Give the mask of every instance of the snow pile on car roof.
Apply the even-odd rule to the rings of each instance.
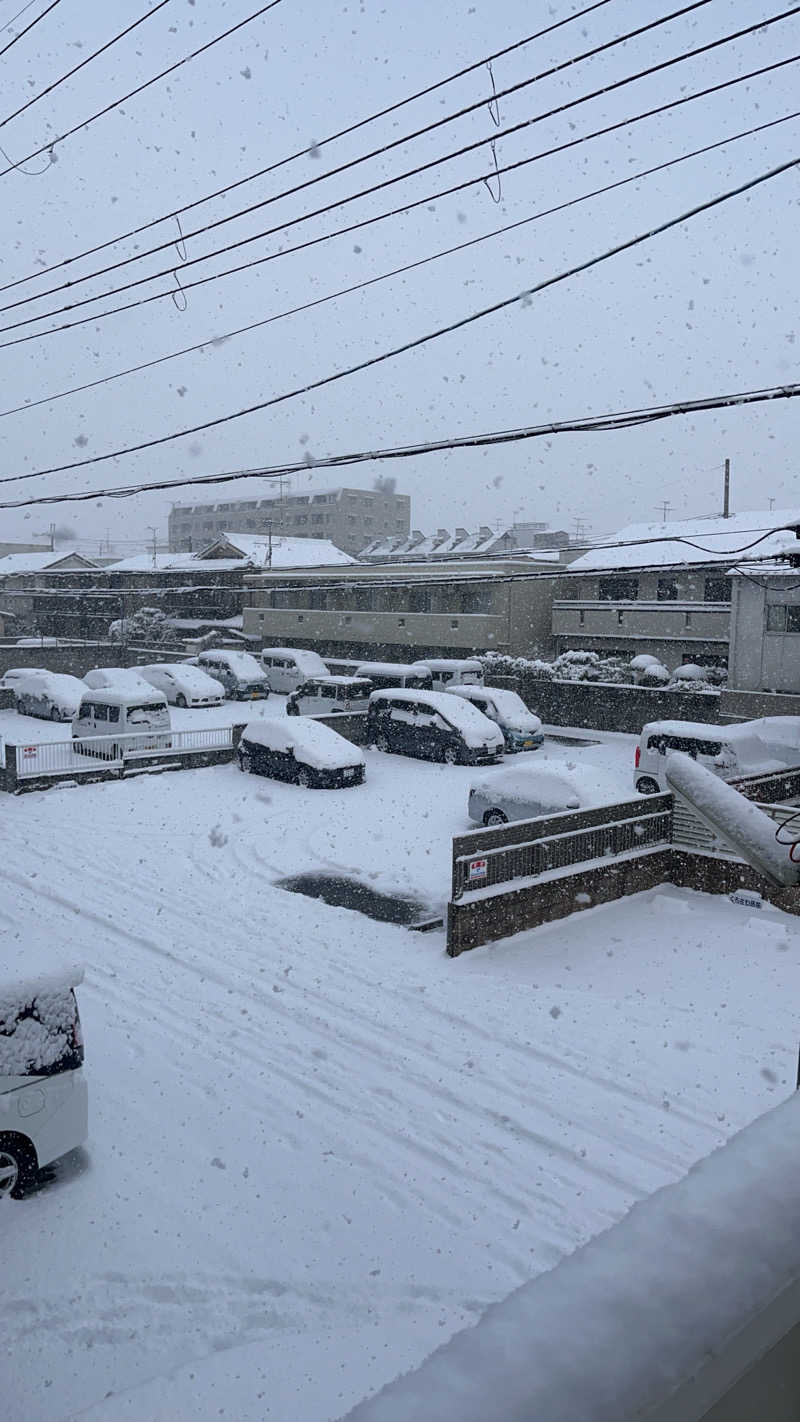
[[[218,649],[211,649],[209,655],[224,661],[233,672],[240,676],[248,678],[256,678],[263,681],[265,675],[263,669],[257,660],[250,653],[238,650]],[[201,668],[206,669],[202,663]]]
[[[365,765],[364,757],[360,749],[326,725],[311,718],[265,718],[245,726],[242,739],[277,752],[294,751],[297,761],[318,769],[329,769]]]
[[[75,1021],[75,1009],[71,990],[83,980],[83,969],[77,966],[62,969],[23,980],[0,981],[0,1077],[15,1077],[43,1071],[64,1056]]]
[[[580,790],[571,779],[539,766],[515,765],[495,771],[472,783],[471,789],[489,796],[502,794],[503,800],[525,802],[532,800],[559,810],[573,802],[578,806],[581,801]]]

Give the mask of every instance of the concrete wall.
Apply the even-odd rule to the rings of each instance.
[[[688,693],[597,683],[576,683],[541,680],[522,674],[518,680],[519,691],[529,708],[547,724],[627,732],[638,734],[646,723],[660,719],[676,719],[718,723],[720,712],[720,697],[713,693]]]
[[[733,593],[729,683],[738,690],[800,693],[800,633],[769,631],[767,623],[769,605],[800,606],[800,577],[796,569],[783,576],[767,575],[762,581],[740,578],[733,579]]]
[[[0,676],[11,667],[42,667],[54,672],[70,674],[81,678],[90,670],[99,666],[120,666],[133,667],[155,661],[180,660],[185,654],[183,650],[169,645],[145,649],[123,648],[117,643],[98,642],[59,646],[46,646],[20,647],[13,644],[0,644]]]

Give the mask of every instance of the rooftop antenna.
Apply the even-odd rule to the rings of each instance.
[[[726,457],[724,464],[723,510],[721,515],[726,519],[730,517],[730,459]]]
[[[662,522],[666,523],[668,518],[668,514],[671,508],[671,501],[666,499],[662,501]]]

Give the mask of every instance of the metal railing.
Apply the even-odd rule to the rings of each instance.
[[[537,832],[521,842],[493,847],[485,842],[472,853],[455,854],[453,866],[453,898],[458,899],[466,892],[489,888],[519,879],[535,878],[554,870],[670,843],[672,832],[671,797],[663,796],[658,800],[670,802],[653,808],[643,806],[640,812],[613,819],[615,807],[609,807],[606,823],[577,825],[563,831],[546,834],[548,817],[523,825],[529,832],[535,828]]]
[[[16,752],[16,777],[22,779],[46,775],[90,773],[101,762],[108,767],[124,765],[127,761],[162,756],[166,758],[177,753],[188,754],[233,747],[233,730],[231,726],[177,731],[150,732],[112,736],[79,737],[68,741],[45,741],[7,747]]]

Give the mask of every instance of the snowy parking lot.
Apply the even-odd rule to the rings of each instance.
[[[7,1363],[6,1410],[31,1422],[77,1417],[334,1419],[479,1315],[486,1304],[555,1262],[793,1089],[798,1029],[792,1004],[800,982],[798,923],[770,908],[759,913],[669,887],[449,960],[439,932],[420,935],[275,888],[286,873],[336,870],[440,908],[448,895],[451,836],[465,829],[469,770],[367,752],[367,784],[344,791],[314,791],[242,774],[235,765],[3,798],[5,897],[0,912],[3,964],[9,969],[79,957],[87,967],[81,994],[90,1095],[90,1142],[31,1197],[0,1208],[0,1324]],[[609,737],[590,745],[546,743],[535,762],[567,766],[594,801],[629,796],[632,738]],[[53,738],[62,729],[2,712],[3,735],[16,740],[15,722]],[[225,713],[284,714],[278,697],[252,707],[226,704]],[[213,712],[176,712],[173,724],[215,724]]]

